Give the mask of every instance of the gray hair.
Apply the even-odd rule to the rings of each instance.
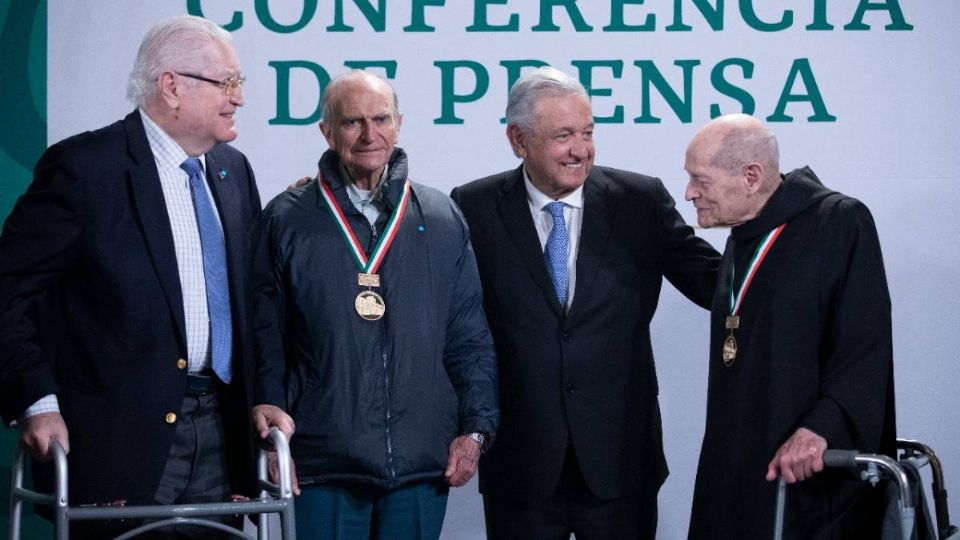
[[[157,80],[165,70],[186,71],[199,71],[207,67],[212,60],[207,57],[205,46],[211,41],[230,46],[233,42],[231,34],[214,23],[201,17],[182,15],[159,23],[149,30],[141,44],[128,82],[127,97],[141,107],[146,106],[155,99],[158,91]]]
[[[575,95],[581,96],[589,101],[589,97],[584,87],[578,80],[567,74],[552,67],[541,67],[518,79],[510,91],[506,111],[506,117],[508,125],[517,125],[524,133],[530,133],[534,126],[534,109],[539,100],[549,97],[565,97]]]
[[[737,125],[729,127],[724,135],[716,152],[711,161],[712,165],[722,169],[731,174],[740,174],[744,166],[750,163],[760,163],[769,174],[779,175],[779,150],[776,136],[764,126],[750,125]]]
[[[394,88],[383,78],[363,70],[354,69],[346,73],[339,75],[330,81],[325,88],[321,100],[321,122],[328,122],[335,118],[333,106],[334,99],[337,87],[346,82],[361,79],[378,81],[390,89],[393,96],[393,119],[396,121],[399,116],[399,102],[397,94]]]

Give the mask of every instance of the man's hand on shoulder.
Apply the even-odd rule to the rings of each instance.
[[[60,443],[66,453],[70,452],[68,431],[62,416],[59,412],[48,412],[31,416],[23,420],[21,430],[21,440],[32,457],[42,462],[48,462],[54,457],[52,441],[56,440]]]
[[[297,188],[302,187],[310,183],[314,179],[310,176],[306,176],[299,179],[293,183],[288,186],[288,190]]]
[[[799,428],[777,451],[774,457],[768,465],[766,480],[771,481],[782,475],[786,483],[790,484],[804,480],[823,470],[823,453],[828,447],[827,440],[807,428]]]

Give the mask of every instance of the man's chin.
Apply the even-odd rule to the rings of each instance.
[[[218,138],[218,143],[227,143],[231,142],[237,138],[238,134],[237,129],[233,128],[223,133]]]

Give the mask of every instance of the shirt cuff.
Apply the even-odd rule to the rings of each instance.
[[[33,416],[44,413],[60,412],[58,400],[56,394],[49,394],[39,399],[32,405],[26,409],[20,419],[21,421]]]

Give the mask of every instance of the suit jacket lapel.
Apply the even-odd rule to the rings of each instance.
[[[153,267],[162,288],[177,329],[183,350],[186,350],[184,311],[178,270],[178,266],[170,223],[155,161],[138,112],[133,112],[125,118],[125,126],[128,142],[128,148],[132,163],[129,172],[129,181],[134,203],[133,211],[139,216],[140,227],[153,263]]]
[[[554,287],[547,270],[543,252],[531,214],[523,177],[522,165],[505,180],[501,188],[501,199],[499,210],[503,221],[516,246],[517,250],[528,269],[535,283],[547,298],[553,310],[559,315],[563,315],[563,308],[560,304]]]
[[[612,225],[615,201],[613,195],[609,192],[611,185],[602,172],[594,168],[584,185],[583,192],[583,217],[576,266],[576,286],[569,316],[574,319],[577,313],[591,297],[592,289],[595,285],[596,276],[600,273],[600,269],[607,244],[612,235]]]

